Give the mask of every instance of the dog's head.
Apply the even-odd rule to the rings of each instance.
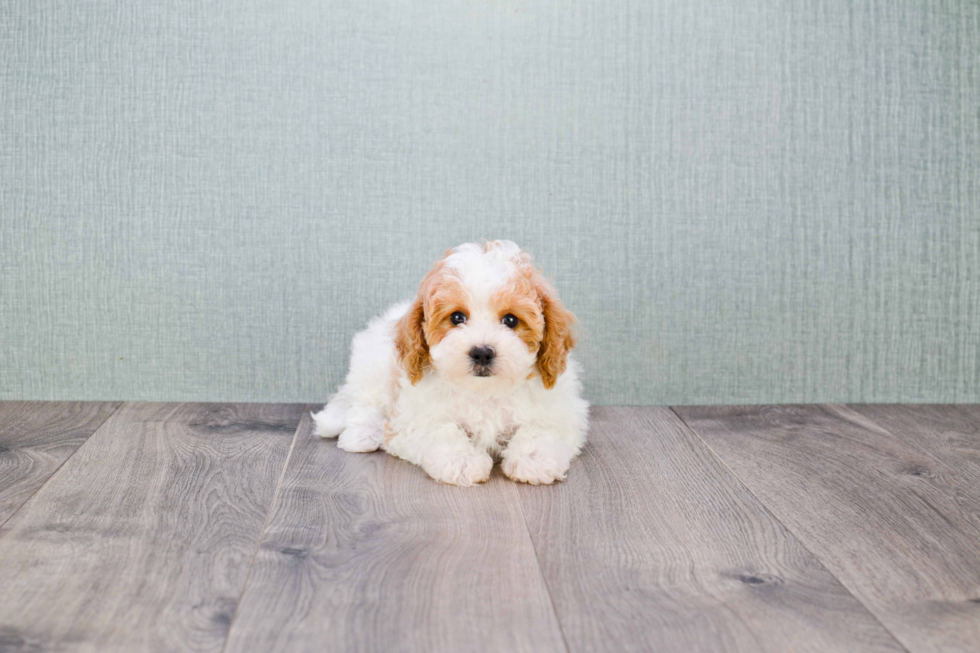
[[[574,317],[561,303],[554,289],[534,266],[531,256],[511,241],[491,241],[483,245],[468,243],[450,250],[434,266],[421,283],[416,300],[396,326],[395,345],[403,367],[413,384],[421,379],[427,366],[435,369],[445,378],[470,390],[490,394],[504,393],[520,382],[539,374],[545,387],[551,389],[565,369],[568,352],[575,345],[571,327]]]

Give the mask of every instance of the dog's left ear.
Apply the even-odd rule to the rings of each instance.
[[[554,289],[542,275],[536,273],[532,279],[539,297],[545,322],[542,342],[537,355],[537,363],[545,388],[552,389],[559,376],[565,371],[568,353],[575,345],[575,339],[571,329],[575,316],[563,306]]]
[[[430,360],[428,344],[425,339],[423,327],[424,323],[424,315],[423,300],[420,293],[419,297],[415,300],[406,313],[398,322],[395,327],[394,342],[401,363],[413,385],[422,379],[424,370]]]

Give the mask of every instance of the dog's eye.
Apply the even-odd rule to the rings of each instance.
[[[454,326],[462,324],[466,322],[467,318],[465,314],[461,312],[457,311],[452,313],[450,317],[450,321]]]
[[[518,325],[519,320],[515,316],[511,314],[507,314],[502,318],[501,323],[508,328],[513,329]]]

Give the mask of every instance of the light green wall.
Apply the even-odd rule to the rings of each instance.
[[[319,401],[343,378],[349,338],[368,318],[394,300],[410,296],[429,263],[449,246],[480,237],[511,238],[533,250],[581,321],[581,348],[588,394],[596,403],[661,404],[822,401],[980,401],[980,3],[959,1],[594,0],[441,0],[388,2],[311,0],[107,1],[0,0],[0,398]]]

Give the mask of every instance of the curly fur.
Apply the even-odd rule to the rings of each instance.
[[[500,460],[504,474],[517,481],[541,485],[564,479],[570,464],[585,442],[588,420],[588,404],[582,397],[578,366],[570,354],[574,346],[573,314],[563,306],[554,288],[534,266],[531,256],[509,241],[491,241],[481,245],[468,243],[448,251],[422,280],[415,300],[394,305],[354,337],[348,378],[322,411],[314,415],[318,435],[339,438],[338,446],[353,453],[381,449],[422,467],[436,481],[469,486],[488,479],[495,459]],[[470,355],[474,347],[490,347],[495,354],[490,365],[479,366]],[[459,311],[467,320],[456,325],[450,316]],[[502,323],[507,314],[517,318],[516,326]]]

